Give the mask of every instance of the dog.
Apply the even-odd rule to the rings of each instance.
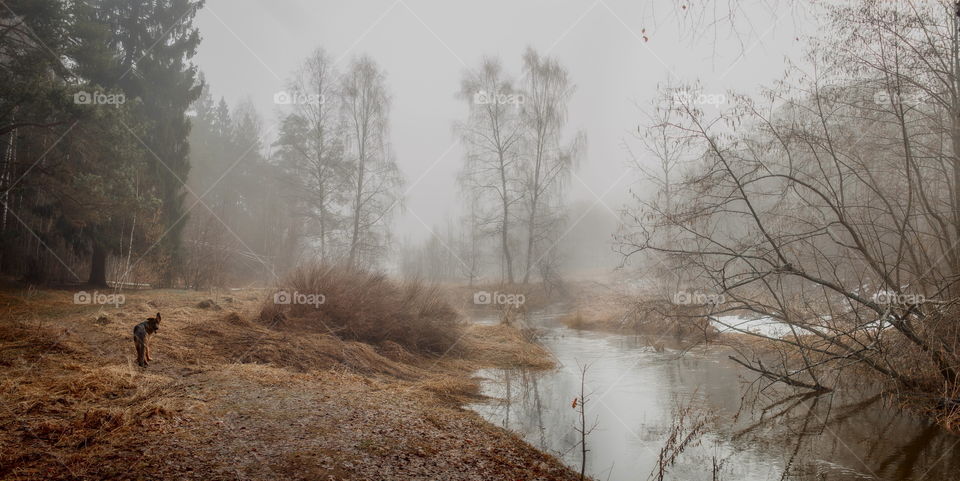
[[[162,315],[158,312],[155,317],[149,318],[145,321],[138,324],[133,328],[133,333],[135,345],[137,353],[137,362],[140,367],[148,367],[148,362],[152,360],[150,356],[150,352],[148,342],[149,336],[153,334],[158,330]]]

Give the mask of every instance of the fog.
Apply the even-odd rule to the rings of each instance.
[[[3,479],[588,479],[954,480],[960,457],[960,165],[960,0],[771,0],[279,1],[252,0],[0,0],[0,386],[0,402],[10,413],[0,421]]]
[[[452,124],[464,116],[465,105],[455,97],[463,71],[476,68],[482,55],[499,56],[509,70],[520,72],[521,55],[528,45],[557,60],[568,69],[576,90],[569,103],[568,131],[583,130],[589,140],[580,167],[572,173],[568,197],[570,202],[586,202],[593,207],[588,216],[616,214],[629,199],[629,189],[647,190],[622,147],[645,121],[658,86],[702,81],[703,92],[722,95],[732,92],[750,94],[780,77],[788,60],[799,62],[802,45],[798,38],[811,28],[805,11],[792,2],[745,2],[709,4],[712,11],[686,15],[679,1],[638,2],[611,0],[596,1],[466,2],[428,1],[318,2],[298,1],[210,0],[197,15],[196,23],[204,37],[195,58],[216,98],[223,97],[232,105],[248,98],[264,118],[266,139],[275,138],[278,119],[285,110],[274,105],[273,94],[284,89],[291,73],[315,47],[322,46],[343,66],[354,56],[368,53],[384,68],[393,102],[390,123],[397,161],[405,177],[403,210],[395,221],[395,230],[402,239],[421,242],[449,217],[454,218],[462,212],[456,176],[462,166],[463,148],[452,131]],[[632,146],[645,162],[654,161],[636,145]],[[592,232],[604,240],[614,232]]]

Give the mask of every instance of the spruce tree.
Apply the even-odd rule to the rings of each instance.
[[[88,2],[95,7],[100,23],[109,27],[113,33],[109,44],[120,54],[115,75],[101,79],[101,85],[120,88],[131,98],[140,99],[138,116],[145,129],[141,140],[149,153],[150,173],[162,207],[163,234],[159,241],[160,286],[170,286],[175,282],[181,261],[181,238],[188,214],[184,206],[185,191],[184,185],[190,170],[188,135],[191,127],[187,111],[193,102],[199,98],[202,88],[196,66],[190,63],[200,42],[199,32],[192,24],[197,10],[202,7],[204,0],[100,0]]]

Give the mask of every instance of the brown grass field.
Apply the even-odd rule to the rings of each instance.
[[[557,461],[461,407],[464,401],[477,399],[478,385],[471,372],[480,367],[524,365],[550,367],[546,352],[512,327],[461,325],[459,336],[445,354],[413,352],[391,339],[374,344],[352,341],[293,322],[261,322],[261,308],[272,291],[251,289],[216,294],[173,290],[127,291],[121,308],[73,304],[73,290],[0,290],[0,478],[5,479],[499,479],[573,479],[577,476]],[[136,366],[131,327],[158,311],[164,315],[160,329],[151,340],[154,360],[146,370]]]

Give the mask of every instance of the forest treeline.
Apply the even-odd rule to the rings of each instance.
[[[0,140],[3,146],[0,270],[33,283],[73,283],[203,287],[274,281],[277,275],[316,250],[322,261],[341,255],[349,264],[370,266],[383,257],[390,219],[402,180],[389,146],[389,102],[384,73],[369,57],[355,58],[340,76],[321,51],[307,61],[291,83],[293,98],[274,97],[278,104],[294,108],[284,112],[278,145],[263,145],[266,137],[260,116],[248,101],[232,109],[223,101],[216,102],[192,59],[201,39],[192,22],[203,1],[78,1],[34,0],[8,3],[0,19],[0,60],[4,87],[0,103]],[[301,93],[318,87],[318,97],[304,98]]]
[[[450,88],[465,104],[465,117],[453,126],[465,154],[460,180],[465,208],[455,233],[433,234],[423,244],[398,247],[390,226],[402,208],[405,181],[389,139],[391,95],[387,73],[370,56],[334,57],[320,47],[308,55],[273,97],[279,126],[269,129],[250,99],[231,106],[216,97],[193,60],[202,36],[192,23],[203,0],[10,1],[0,15],[0,66],[4,88],[0,98],[0,143],[2,150],[0,237],[0,272],[37,284],[79,284],[201,288],[277,281],[283,273],[305,260],[370,268],[396,267],[405,275],[440,280],[527,282],[538,279],[559,283],[557,245],[565,223],[563,191],[583,150],[585,135],[567,131],[567,105],[575,86],[560,62],[529,49],[522,56],[522,72],[508,73],[497,58],[483,58],[477,67],[464,72],[460,89]]]
[[[147,256],[157,284],[169,285],[177,281],[176,267],[183,259],[181,244],[185,212],[182,182],[190,172],[188,141],[190,124],[185,112],[202,91],[195,67],[190,63],[201,38],[191,22],[202,1],[174,0],[153,2],[116,0],[63,2],[50,0],[7,1],[0,13],[0,141],[3,147],[0,180],[3,212],[0,217],[0,271],[24,277],[29,282],[85,282],[106,286],[108,257],[130,257],[135,252]]]

